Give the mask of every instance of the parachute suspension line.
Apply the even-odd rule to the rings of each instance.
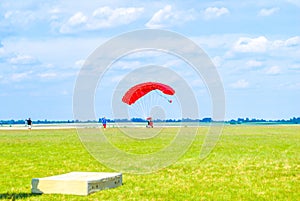
[[[149,110],[150,98],[151,97],[149,92],[146,96],[145,94],[145,99],[143,100],[145,112],[144,114],[144,118],[147,118],[149,114]]]
[[[151,111],[153,107],[160,105],[161,101],[161,97],[163,97],[163,96],[157,92],[150,92],[141,99],[137,100],[134,104],[130,106],[132,113],[134,113],[135,117],[140,118],[146,119],[146,118],[151,116]],[[157,95],[159,94],[159,96]]]
[[[160,105],[160,100],[162,95],[156,90],[155,89],[155,94],[153,94],[153,100],[154,98],[153,105],[154,107]],[[160,96],[157,96],[158,95]]]
[[[148,97],[148,94],[146,94],[143,99],[142,97],[141,100],[143,110],[143,114],[142,118],[145,119],[147,117],[148,111],[148,104],[147,106],[148,102],[148,99],[147,101]]]
[[[145,113],[143,103],[143,99],[141,99],[137,100],[133,105],[132,103],[129,107],[129,111],[132,116],[130,117],[133,118],[141,118],[143,114],[143,116],[145,116],[144,113]]]
[[[146,99],[144,100],[145,102],[145,107],[146,113],[145,114],[145,118],[149,117],[151,108],[151,99],[152,95],[151,92],[146,95]]]
[[[162,103],[166,97],[165,97],[162,95],[156,90],[155,89],[153,93],[152,91],[150,98],[151,97],[150,103],[149,106],[150,106],[149,111],[149,116],[151,116],[154,114],[151,115],[151,110],[156,107],[159,106],[163,105],[163,103]],[[153,117],[151,117],[155,119],[159,117],[155,116],[157,115],[157,114]]]
[[[128,107],[128,110],[131,118],[139,118],[146,119],[147,117],[151,117],[151,114],[152,109],[157,106],[162,106],[166,99],[167,100],[170,102],[169,99],[158,91],[156,90],[153,91],[147,94],[142,98],[138,100],[133,104]],[[157,118],[155,114],[155,117],[152,117],[153,118]]]
[[[129,106],[129,112],[131,116],[131,118],[140,118],[144,119],[145,113],[145,109],[143,107],[143,100],[141,99],[137,101],[136,102],[136,103]]]
[[[156,95],[155,97],[153,93],[151,93],[150,100],[150,104],[151,104],[149,109],[148,116],[149,117],[151,117],[151,110],[155,105],[156,104],[155,101]]]
[[[153,93],[152,95],[149,93],[142,98],[138,100],[133,104],[128,107],[131,118],[140,118],[145,119],[150,115],[151,103],[152,103],[151,100],[153,97]]]
[[[149,114],[149,104],[150,98],[149,94],[150,96],[149,92],[146,96],[145,94],[145,98],[142,100],[143,104],[144,114],[143,118],[147,118],[147,117]]]
[[[160,105],[159,102],[160,102],[159,98],[160,100],[160,96],[157,96],[157,94],[159,94],[157,90],[154,91],[156,92],[152,94],[152,108],[156,107],[156,106]],[[153,119],[156,119],[158,117],[153,117]]]
[[[153,92],[151,94],[151,99],[150,104],[151,102],[149,110],[149,116],[151,116],[151,112],[152,108],[153,108],[158,105],[159,105],[159,96],[157,96],[157,94]]]
[[[151,113],[151,110],[153,106],[153,98],[155,97],[152,92],[151,92],[147,94],[145,98],[146,115],[145,117],[148,118],[146,117],[150,117]]]
[[[141,115],[140,112],[140,108],[139,110],[138,105],[130,105],[129,108],[129,113],[130,113],[132,118],[136,118],[140,116]]]
[[[137,105],[138,107],[137,108],[139,113],[139,117],[138,115],[139,118],[141,114],[144,119],[145,114],[146,115],[144,99],[140,99],[136,102],[138,103]]]
[[[165,99],[169,102],[171,102],[171,100],[170,100],[165,96],[160,93],[156,90],[154,91],[160,96]]]

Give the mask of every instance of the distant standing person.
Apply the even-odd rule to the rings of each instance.
[[[102,123],[104,130],[106,127],[107,121],[105,117],[103,117],[102,119]]]
[[[31,118],[29,118],[25,121],[27,121],[28,129],[30,129],[31,131],[32,126],[32,122]]]

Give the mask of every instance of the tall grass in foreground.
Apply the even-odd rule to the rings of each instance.
[[[31,178],[50,176],[75,171],[103,171],[108,172],[113,171],[98,162],[85,150],[78,137],[76,130],[71,129],[61,130],[48,130],[0,131],[0,200],[108,200],[300,200],[300,126],[228,126],[224,128],[223,133],[217,145],[210,155],[204,160],[199,159],[200,150],[207,128],[203,127],[199,128],[196,138],[189,150],[177,162],[170,166],[151,174],[136,175],[132,174],[123,174],[123,186],[117,188],[102,191],[86,196],[60,195],[34,195],[30,193]],[[137,153],[153,152],[161,148],[170,141],[170,136],[162,136],[151,139],[151,143],[147,143],[147,140],[137,141],[126,139],[113,128],[105,131],[108,138],[120,149]],[[174,128],[168,128],[164,131],[170,134]]]

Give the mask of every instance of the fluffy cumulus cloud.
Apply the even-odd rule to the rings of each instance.
[[[190,21],[194,19],[194,12],[193,10],[181,11],[176,10],[170,5],[166,5],[165,7],[159,10],[155,13],[154,14],[150,20],[146,23],[146,27],[151,28],[161,28],[170,27],[182,24],[185,22]]]
[[[222,57],[218,56],[216,56],[212,58],[212,61],[216,67],[220,67],[221,66],[223,61]]]
[[[16,73],[12,74],[10,78],[10,81],[17,82],[19,82],[29,78],[32,73],[32,71],[27,71],[29,72]]]
[[[66,23],[61,26],[60,31],[62,33],[69,33],[84,30],[94,30],[98,29],[107,28],[128,24],[138,19],[144,11],[144,8],[140,7],[136,7],[118,8],[113,9],[107,6],[101,7],[93,11],[91,15],[87,15],[81,12],[76,13],[68,19]]]
[[[106,27],[113,27],[115,26],[128,24],[138,19],[144,11],[144,8],[140,7],[136,7],[120,8],[112,9],[109,7],[103,7],[96,9],[93,13],[93,19],[94,19],[93,23],[89,25],[90,27],[88,28],[94,29]]]
[[[266,74],[269,75],[277,75],[281,73],[281,68],[278,66],[273,66],[267,69],[266,70]]]
[[[50,9],[49,8],[48,12],[50,15],[50,19],[55,19],[53,20],[57,19],[59,14],[62,13],[61,9],[57,7],[54,7]]]
[[[33,57],[29,55],[17,55],[17,56],[10,58],[9,61],[10,64],[19,65],[28,65],[37,64],[38,62],[38,60]]]
[[[270,42],[269,49],[272,51],[276,50],[279,51],[284,51],[285,54],[289,54],[291,57],[298,58],[298,56],[300,53],[300,37],[298,36],[294,36],[296,37],[292,37],[285,40],[275,40]]]
[[[278,10],[279,12],[279,8],[278,7],[275,7],[267,9],[265,8],[260,10],[258,14],[260,16],[270,16],[277,12]]]
[[[295,46],[300,46],[300,36],[296,36],[291,38],[290,38],[285,41],[284,44],[284,45],[288,47]]]
[[[88,18],[81,12],[77,12],[77,13],[73,15],[73,16],[69,18],[68,23],[71,26],[76,26],[81,24],[86,23]]]
[[[85,60],[83,59],[79,59],[81,60],[77,60],[75,63],[75,67],[79,67],[78,68],[83,66],[85,62]]]
[[[61,26],[60,31],[62,33],[69,33],[73,32],[78,31],[78,29],[82,28],[83,29],[88,19],[89,18],[82,13],[83,12],[77,12],[68,19],[66,23],[65,23]]]
[[[203,14],[204,14],[204,19],[208,20],[211,19],[217,18],[223,15],[229,14],[230,13],[228,9],[224,7],[220,8],[216,7],[209,7],[207,8],[206,8]]]
[[[234,43],[233,49],[234,51],[239,52],[265,52],[267,49],[268,41],[266,37],[262,36],[256,38],[252,38],[244,37],[239,38],[235,44]]]
[[[231,56],[235,53],[233,52],[252,53],[265,53],[268,51],[282,51],[284,48],[287,54],[288,51],[292,53],[300,51],[300,37],[298,36],[292,37],[285,40],[269,40],[264,36],[260,36],[252,38],[248,37],[242,37],[238,38],[236,42],[233,43],[231,50],[226,53]]]
[[[19,27],[23,27],[29,25],[37,19],[38,17],[33,11],[23,10],[10,10],[6,12],[5,12],[4,16],[5,22],[11,25]]]

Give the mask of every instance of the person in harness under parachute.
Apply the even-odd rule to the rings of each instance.
[[[172,87],[162,83],[156,82],[144,82],[146,83],[141,83],[134,86],[127,90],[123,97],[122,98],[122,102],[129,105],[134,105],[136,101],[143,97],[147,94],[153,91],[155,91],[157,95],[158,95],[165,99],[170,103],[172,103],[172,100],[168,99],[167,96],[167,95],[171,96],[175,94],[175,90]],[[145,127],[152,128],[153,128],[153,124],[152,117],[149,117],[146,119],[148,123],[149,124]],[[157,92],[160,91],[161,93]]]
[[[148,123],[146,127],[149,128],[153,128],[153,122],[151,117],[148,117],[147,120]]]

